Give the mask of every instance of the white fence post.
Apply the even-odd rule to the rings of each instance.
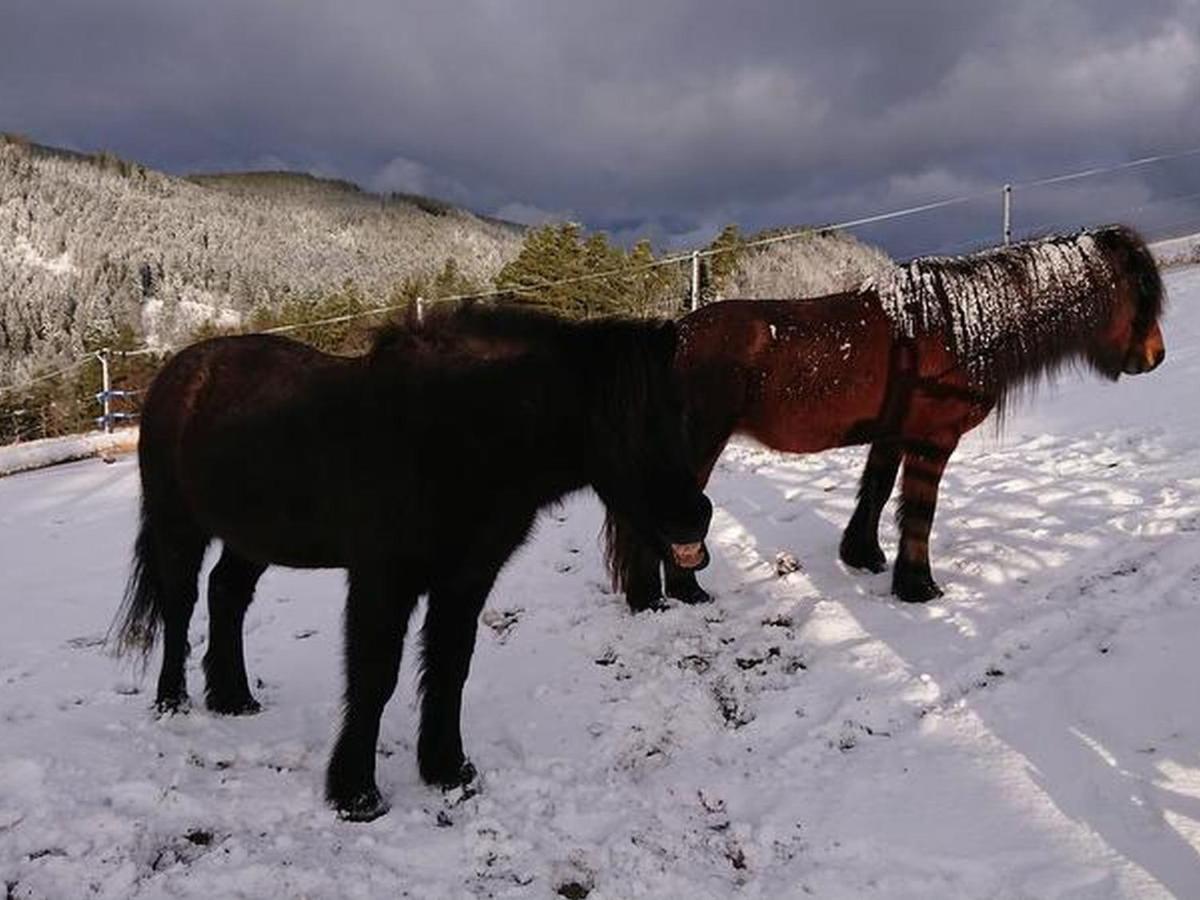
[[[1011,240],[1011,209],[1012,187],[1011,183],[1005,183],[1003,190],[1003,241],[1006,246],[1010,244]]]
[[[691,279],[690,310],[693,311],[699,308],[700,302],[700,255],[698,251],[693,251],[691,255]]]
[[[113,418],[111,408],[111,384],[109,362],[109,348],[104,348],[97,353],[102,369],[102,391],[101,395],[103,428],[105,433],[111,434]]]
[[[423,322],[424,312],[424,298],[418,295],[415,299],[415,311],[417,324]]]

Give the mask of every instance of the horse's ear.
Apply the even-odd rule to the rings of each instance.
[[[666,359],[670,360],[674,358],[678,343],[678,328],[675,320],[667,319],[662,322],[657,329],[655,335],[658,345],[661,349]]]

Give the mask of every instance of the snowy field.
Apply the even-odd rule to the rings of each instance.
[[[393,811],[370,825],[341,823],[321,802],[322,776],[338,712],[341,573],[269,572],[248,617],[248,661],[266,710],[250,719],[217,718],[202,710],[156,721],[150,710],[153,677],[138,680],[99,647],[120,596],[136,521],[136,462],[86,461],[0,480],[0,880],[9,898],[290,897],[1019,898],[1200,897],[1200,268],[1168,275],[1167,360],[1157,372],[1111,385],[1087,377],[1043,394],[1016,416],[1001,439],[985,425],[951,461],[933,537],[934,567],[947,596],[923,608],[892,602],[888,577],[846,571],[835,558],[840,531],[850,512],[863,450],[789,458],[741,444],[727,451],[710,488],[718,509],[712,532],[714,605],[633,616],[606,590],[596,538],[601,512],[586,495],[545,516],[535,539],[508,567],[490,601],[466,698],[464,736],[481,776],[477,794],[423,787],[415,768],[413,674],[408,662],[384,721],[378,774]],[[193,624],[192,696],[198,697],[206,621],[201,607]],[[773,561],[780,550],[794,553],[803,570],[778,578]]]

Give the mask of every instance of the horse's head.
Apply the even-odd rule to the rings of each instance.
[[[1153,371],[1165,358],[1165,345],[1159,322],[1162,312],[1165,293],[1155,261],[1142,240],[1130,229],[1117,226],[1094,233],[1094,237],[1106,251],[1115,279],[1114,297],[1107,323],[1098,330],[1087,352],[1092,365],[1114,381],[1122,374],[1137,374]]]
[[[585,390],[591,393],[591,413],[587,428],[590,480],[606,506],[631,521],[643,535],[655,537],[665,551],[668,546],[677,563],[683,568],[702,568],[708,558],[704,543],[713,507],[698,485],[686,443],[684,409],[672,367],[676,344],[675,323],[619,322],[597,324],[596,333],[603,338],[591,348]]]

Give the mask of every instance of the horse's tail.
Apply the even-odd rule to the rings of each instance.
[[[112,653],[137,657],[144,667],[165,623],[191,611],[195,601],[195,582],[208,540],[195,521],[179,485],[179,449],[183,441],[183,431],[198,402],[198,395],[205,383],[207,363],[215,345],[203,343],[184,350],[170,360],[153,380],[143,400],[137,457],[141,491],[140,522],[122,601],[105,639]],[[185,633],[188,618],[182,618]],[[190,578],[191,590],[184,588]]]
[[[131,565],[121,604],[109,629],[105,642],[116,656],[134,655],[144,667],[153,648],[168,609],[170,594],[164,569],[163,538],[178,506],[171,498],[175,495],[165,461],[164,432],[174,422],[170,415],[164,416],[160,395],[164,393],[160,384],[170,369],[177,368],[180,357],[175,357],[153,382],[143,404],[141,429],[138,445],[138,458],[141,493],[139,529],[135,540]],[[173,411],[180,404],[169,404],[167,408]]]
[[[154,646],[164,614],[166,593],[153,541],[153,527],[146,500],[143,498],[140,527],[135,543],[132,563],[121,606],[109,630],[107,641],[116,655],[136,654],[144,661]]]

